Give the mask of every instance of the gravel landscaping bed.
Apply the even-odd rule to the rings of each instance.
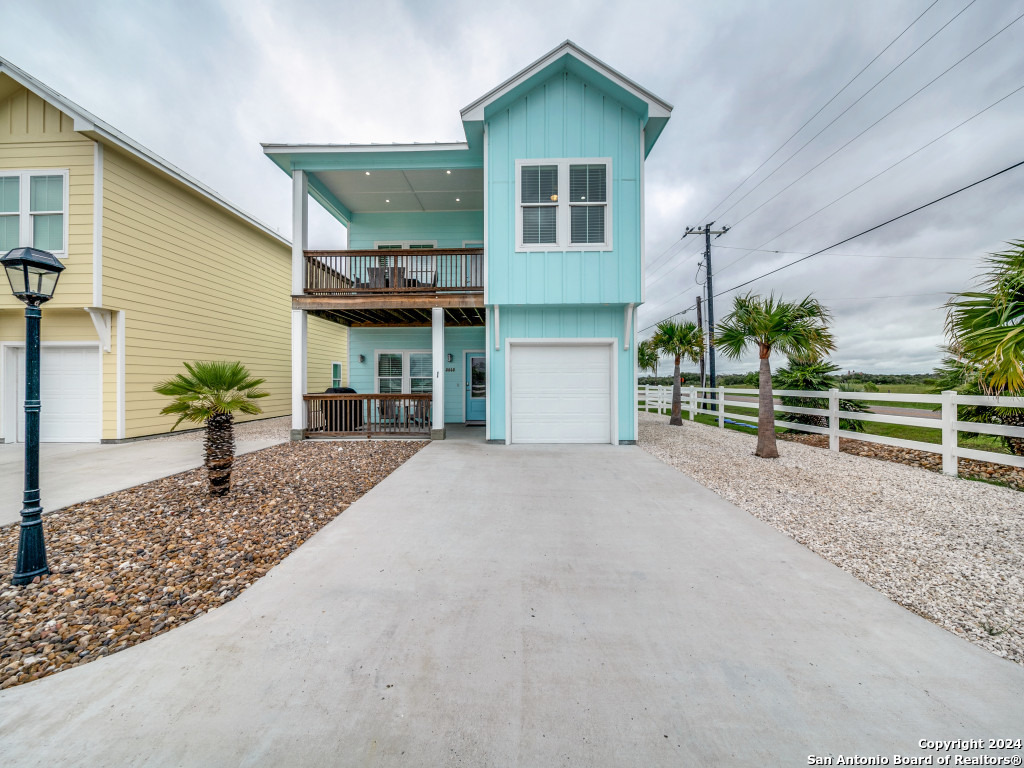
[[[942,458],[940,454],[917,450],[883,445],[860,440],[840,438],[840,451],[862,456],[915,466],[937,472],[942,471]],[[1024,491],[1024,469],[1006,465],[961,458],[957,462],[960,476],[970,478],[1001,483],[1020,491]],[[820,448],[828,448],[828,437],[824,435],[787,433],[778,435],[779,439],[795,442]]]
[[[1019,491],[923,471],[919,468],[823,450],[793,442],[780,442],[780,459],[766,460],[753,456],[757,436],[687,422],[681,427],[668,426],[668,417],[640,413],[639,447],[688,475],[746,511],[784,533],[912,611],[1002,657],[1024,664],[1024,504]]]
[[[236,458],[230,495],[220,498],[209,497],[204,469],[193,470],[49,513],[44,519],[50,575],[22,588],[10,586],[18,539],[18,524],[0,528],[0,689],[17,685],[102,657],[143,641],[193,619],[235,597],[428,443],[421,441],[306,441],[279,445]]]

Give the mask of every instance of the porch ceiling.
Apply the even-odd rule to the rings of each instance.
[[[387,309],[376,308],[372,309],[352,309],[322,310],[312,313],[355,328],[362,327],[422,327],[431,325],[431,310],[419,308]],[[445,309],[445,327],[485,326],[486,309],[482,307],[451,307]]]
[[[321,170],[310,173],[351,213],[483,210],[483,170],[478,168],[427,169],[375,170]]]

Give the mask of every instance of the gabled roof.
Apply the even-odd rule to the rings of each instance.
[[[6,76],[72,118],[74,130],[92,139],[118,147],[152,167],[171,177],[247,223],[286,245],[291,245],[289,241],[269,226],[238,208],[204,184],[131,139],[83,108],[25,72],[0,56],[0,74]]]
[[[644,117],[646,134],[645,157],[649,152],[669,119],[673,106],[582,49],[569,39],[460,111],[468,137],[475,132],[475,123],[482,123],[487,113],[501,108],[559,71],[568,71],[601,84]]]

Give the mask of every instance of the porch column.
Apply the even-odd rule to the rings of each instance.
[[[291,440],[303,440],[306,423],[305,405],[302,398],[307,388],[307,321],[306,312],[302,310],[291,310],[291,411],[292,415]],[[308,245],[308,181],[304,171],[296,169],[293,173],[292,264],[291,295],[302,295],[304,287],[304,252]]]
[[[307,389],[307,316],[305,310],[291,310],[291,357],[292,361],[291,376],[291,405],[292,409],[291,440],[303,440],[306,423],[306,412],[303,397]]]
[[[432,310],[432,348],[433,370],[431,439],[445,439],[444,399],[445,363],[446,356],[444,344],[444,308],[435,306]]]

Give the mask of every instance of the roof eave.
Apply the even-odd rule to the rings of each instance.
[[[254,217],[238,208],[204,184],[125,135],[0,56],[0,73],[5,74],[42,99],[50,103],[72,118],[74,130],[91,138],[117,147],[153,166],[252,226],[284,244],[290,247],[292,243],[276,231]]]

